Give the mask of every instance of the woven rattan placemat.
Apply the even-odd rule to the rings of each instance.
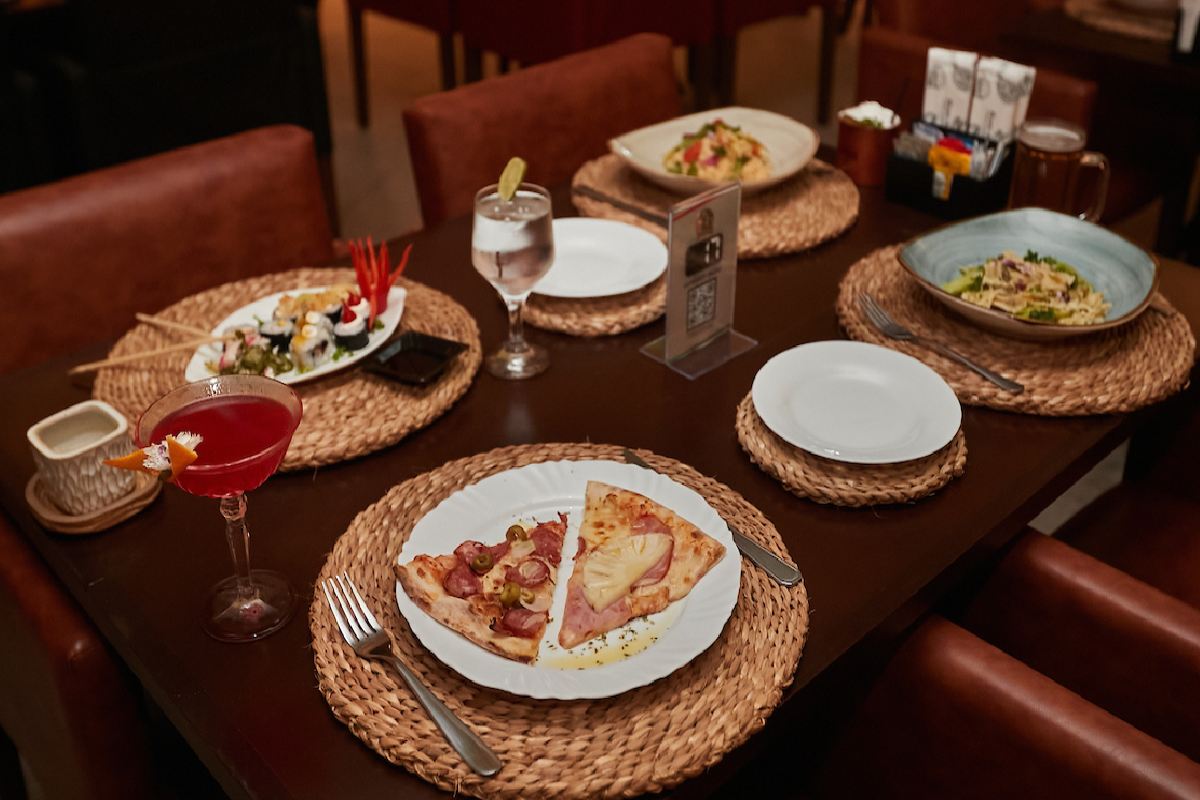
[[[1196,342],[1187,320],[1159,295],[1154,304],[1130,323],[1104,332],[1051,342],[1027,342],[994,335],[964,320],[931,297],[897,262],[895,246],[879,249],[850,266],[840,285],[835,307],[840,323],[852,338],[887,346],[918,358],[940,374],[964,403],[1032,414],[1060,416],[1126,412],[1161,401],[1185,386],[1194,362]],[[861,292],[869,292],[894,319],[912,331],[947,344],[973,360],[1025,386],[1025,392],[1017,395],[995,386],[969,370],[924,347],[888,339],[869,323],[858,307],[856,297]]]
[[[524,320],[529,324],[539,328],[582,337],[595,337],[619,334],[652,322],[663,315],[666,305],[666,279],[665,275],[647,286],[632,292],[606,297],[573,299],[542,296],[535,293],[530,296],[524,310]]]
[[[417,331],[462,342],[468,345],[433,385],[426,387],[405,386],[352,367],[322,379],[296,385],[304,406],[303,418],[280,469],[293,470],[347,460],[390,446],[440,416],[466,391],[482,362],[478,327],[469,313],[449,296],[413,281],[400,279],[408,293],[398,332]],[[260,297],[285,290],[356,280],[351,270],[306,268],[232,282],[187,298],[158,313],[159,317],[209,330],[238,308]],[[108,401],[133,421],[160,395],[184,383],[184,371],[191,354],[188,350],[101,370],[96,377],[94,397]],[[142,323],[122,337],[109,353],[113,356],[151,349],[179,341],[179,337]]]
[[[1174,35],[1175,16],[1156,16],[1118,7],[1107,0],[1064,0],[1063,9],[1066,14],[1079,20],[1090,27],[1140,39],[1169,43]]]
[[[400,656],[447,705],[479,734],[506,765],[493,779],[483,779],[468,770],[393,673],[356,657],[342,641],[323,597],[317,592],[309,614],[318,684],[336,716],[373,750],[445,790],[486,798],[618,798],[663,790],[702,772],[764,725],[794,673],[808,629],[808,600],[804,585],[784,589],[743,558],[739,600],[720,637],[706,652],[669,676],[644,687],[602,700],[538,701],[481,688],[464,680],[419,645],[396,608],[393,562],[415,523],[452,492],[497,472],[536,462],[581,459],[621,460],[619,447],[588,444],[539,444],[503,448],[453,462],[402,483],[356,517],[336,543],[318,579],[347,571],[393,640]],[[674,460],[644,451],[639,453],[658,470],[695,490],[743,533],[777,553],[786,553],[777,530],[762,514],[731,489]]]
[[[743,260],[805,251],[839,235],[856,221],[859,208],[859,192],[847,174],[815,158],[800,174],[776,187],[742,197],[738,237],[738,254]],[[624,202],[665,216],[669,207],[681,200],[681,196],[663,190],[634,173],[615,155],[609,154],[586,163],[574,174],[573,186],[587,186]],[[667,233],[664,228],[602,202],[574,193],[571,200],[583,215],[619,220],[642,228],[666,240]]]
[[[755,463],[792,493],[821,503],[854,507],[911,502],[936,492],[964,472],[967,453],[965,436],[961,428],[950,443],[937,452],[923,458],[895,464],[867,465],[836,462],[813,455],[785,441],[768,428],[756,412],[751,396],[747,394],[737,408],[736,429],[740,444]]]

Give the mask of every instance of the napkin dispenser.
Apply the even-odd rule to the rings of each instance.
[[[927,55],[926,77],[921,120],[897,138],[888,161],[885,193],[889,200],[903,203],[949,220],[1001,210],[1006,205],[1012,177],[1014,132],[1023,123],[1036,74],[1034,68],[969,52],[930,48]]]

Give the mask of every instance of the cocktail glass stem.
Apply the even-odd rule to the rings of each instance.
[[[249,532],[245,523],[246,499],[242,492],[220,499],[220,510],[226,521],[226,535],[234,566],[238,600],[244,603],[253,601],[255,593],[251,578],[249,562]]]

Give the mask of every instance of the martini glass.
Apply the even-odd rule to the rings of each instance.
[[[281,628],[292,616],[296,597],[285,577],[276,572],[249,568],[249,534],[245,524],[246,493],[260,485],[279,467],[302,416],[302,404],[296,392],[282,383],[257,375],[222,375],[181,386],[155,401],[138,420],[136,435],[139,447],[162,441],[166,436],[186,431],[202,435],[203,440],[196,448],[198,459],[177,476],[176,486],[193,495],[219,498],[235,574],[210,589],[204,628],[213,638],[234,643],[258,640]]]
[[[485,362],[490,373],[504,379],[522,379],[532,377],[544,371],[550,363],[545,349],[524,340],[521,314],[526,300],[535,285],[549,270],[554,260],[551,203],[548,191],[539,186],[522,182],[510,201],[501,197],[495,184],[478,191],[475,199],[472,235],[472,262],[476,270],[493,285],[507,306],[509,319],[509,335],[498,351],[488,356]]]

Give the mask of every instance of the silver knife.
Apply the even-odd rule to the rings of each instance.
[[[739,550],[754,563],[765,571],[779,583],[785,586],[792,586],[803,581],[802,573],[796,568],[789,565],[776,555],[739,532],[733,524],[726,519],[725,521]],[[657,471],[628,448],[623,448],[623,456],[627,462],[651,471]]]
[[[668,220],[666,216],[646,209],[611,196],[589,186],[578,184],[571,187],[574,193],[609,205],[619,210],[626,212],[664,228],[668,228]]]

